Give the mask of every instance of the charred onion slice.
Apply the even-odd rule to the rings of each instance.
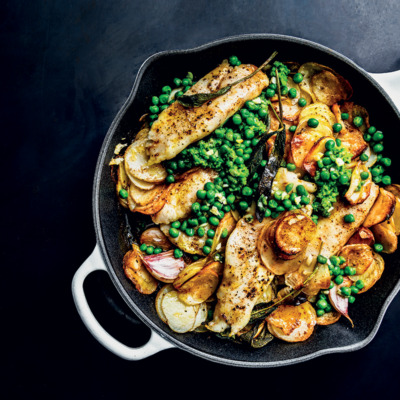
[[[307,340],[311,335],[313,333],[317,318],[315,310],[309,302],[305,302],[297,306],[285,305],[281,305],[267,317],[267,324],[269,332],[276,337],[287,342],[299,342]]]

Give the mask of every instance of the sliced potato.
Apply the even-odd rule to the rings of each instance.
[[[284,259],[291,259],[297,256],[307,245],[313,238],[316,231],[316,224],[305,214],[297,212],[289,212],[280,218],[275,226],[273,242],[272,242],[277,252],[278,256]]]
[[[325,145],[328,140],[332,140],[332,137],[322,137],[314,144],[306,156],[303,163],[303,167],[311,176],[315,176],[317,168],[317,162],[324,157],[324,153],[327,151]]]
[[[366,244],[351,244],[343,247],[338,256],[343,256],[347,261],[341,265],[341,268],[345,268],[347,266],[356,268],[356,274],[361,275],[370,267],[374,260],[373,252],[370,246]]]
[[[373,206],[367,216],[362,226],[367,227],[367,228],[380,223],[387,220],[391,217],[395,210],[396,203],[396,199],[394,195],[390,192],[380,187],[379,195]]]
[[[390,219],[377,225],[375,225],[371,228],[375,237],[376,241],[381,244],[382,244],[384,253],[390,254],[396,251],[398,244],[398,238],[395,231],[395,225],[392,216]]]
[[[161,288],[158,292],[155,301],[155,307],[158,315],[161,320],[165,323],[167,323],[167,319],[162,309],[161,305],[164,295],[169,292],[175,289],[174,288],[171,284],[167,284]]]
[[[143,180],[137,178],[133,176],[128,174],[129,180],[137,187],[144,190],[150,190],[154,188],[156,184],[155,183],[147,182]]]
[[[191,330],[193,331],[200,327],[201,324],[207,320],[208,312],[207,304],[205,303],[201,304],[200,303],[199,309],[197,313],[194,325],[192,329]]]
[[[129,195],[137,206],[143,206],[141,207],[147,206],[154,201],[159,197],[166,191],[167,187],[166,185],[157,185],[153,188],[149,190],[145,190],[141,189],[132,183],[129,186]]]
[[[357,164],[353,170],[350,185],[348,190],[345,195],[345,197],[351,205],[354,205],[362,203],[369,197],[371,189],[372,183],[371,175],[367,167],[360,161]],[[362,180],[360,175],[363,171],[369,174],[368,179]]]
[[[309,296],[314,296],[318,294],[320,290],[324,290],[329,289],[330,284],[331,280],[331,277],[328,265],[324,263],[324,265],[320,264],[315,274],[306,285],[303,290],[304,293]]]
[[[339,312],[335,311],[331,311],[331,312],[326,313],[322,316],[321,317],[317,317],[317,321],[316,324],[319,325],[324,325],[322,326],[330,325],[335,323],[340,319],[341,315]]]
[[[392,215],[395,232],[396,235],[400,235],[400,185],[394,184],[387,186],[384,189],[394,194],[396,201],[395,209],[393,215]]]
[[[300,342],[308,339],[311,335],[313,333],[317,318],[315,310],[309,302],[305,302],[297,306],[285,305],[281,305],[267,317],[267,324],[269,332],[276,337],[287,342]]]
[[[231,212],[226,213],[220,222],[215,232],[215,235],[213,239],[213,243],[211,249],[211,255],[216,251],[220,251],[224,249],[227,241],[230,235],[236,226],[236,221]],[[224,238],[221,237],[226,234]]]
[[[130,279],[135,286],[138,291],[143,294],[152,294],[156,290],[158,285],[157,281],[146,269],[142,261],[139,248],[134,244],[132,250],[128,251],[125,255],[123,259],[123,266],[124,272],[128,279]]]
[[[308,121],[308,119],[312,118],[316,118],[320,124],[329,127],[332,133],[332,126],[336,121],[335,115],[332,112],[330,108],[326,105],[320,102],[316,102],[306,106],[302,111],[299,117],[299,125],[304,122]]]
[[[205,302],[217,289],[223,270],[223,264],[218,262],[212,262],[207,265],[191,279],[179,287],[179,299],[189,305],[199,304]]]
[[[356,244],[367,244],[365,245],[371,246],[375,243],[375,239],[373,234],[369,229],[364,227],[360,227],[347,242],[347,245]]]
[[[156,195],[151,201],[151,202],[145,205],[139,205],[132,199],[132,195],[128,197],[128,202],[130,206],[131,202],[135,205],[131,211],[139,212],[143,214],[150,215],[154,214],[160,211],[164,206],[166,202],[166,198],[165,194],[168,190],[168,186],[160,189],[156,191]]]
[[[313,193],[317,191],[317,186],[315,183],[302,180],[297,176],[295,172],[288,171],[288,169],[280,167],[278,170],[272,185],[272,193],[275,193],[278,189],[284,192],[288,184],[293,184],[293,189],[290,193],[294,192],[298,185],[303,185],[308,193]]]
[[[148,182],[154,183],[158,183],[162,182],[166,179],[167,175],[166,171],[162,164],[158,164],[148,165],[149,157],[146,151],[146,147],[147,139],[142,139],[138,140],[135,140],[127,149],[124,156],[125,160],[125,167],[128,174],[138,179]]]
[[[164,294],[161,303],[161,307],[166,319],[169,326],[174,332],[181,333],[185,333],[190,331],[195,327],[197,313],[199,309],[199,305],[191,306],[187,305],[180,300],[178,296],[178,291],[172,290]]]
[[[296,129],[296,131],[292,139],[291,144],[291,156],[293,161],[297,168],[303,168],[303,164],[306,157],[309,152],[313,146],[313,144],[319,140],[323,136],[317,129],[306,127],[300,130]]]
[[[339,101],[349,99],[352,95],[352,89],[349,82],[330,68],[323,65],[312,62],[308,62],[300,66],[299,71],[303,76],[303,80],[299,85],[302,89],[310,94],[315,102],[320,101],[326,104],[331,105]]]
[[[174,287],[179,290],[180,287],[186,282],[193,277],[199,272],[200,272],[207,263],[211,260],[207,258],[204,258],[197,261],[186,266],[179,274],[173,283]]]
[[[358,275],[354,275],[349,277],[352,281],[357,282],[355,281],[360,280],[364,283],[364,287],[359,291],[359,294],[363,293],[367,291],[374,286],[376,282],[380,279],[384,270],[384,261],[382,257],[378,253],[374,253],[374,261],[373,263],[364,274]]]
[[[172,248],[172,244],[160,229],[160,228],[156,227],[152,227],[147,229],[141,234],[140,241],[142,245],[143,243],[149,246],[157,247],[161,248],[165,251],[169,250]]]

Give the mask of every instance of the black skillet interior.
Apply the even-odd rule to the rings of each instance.
[[[138,118],[149,109],[151,95],[160,93],[163,85],[170,84],[174,77],[183,77],[190,70],[197,79],[215,67],[225,58],[236,54],[243,63],[259,65],[276,49],[279,53],[276,60],[305,62],[314,61],[331,67],[351,82],[354,90],[353,100],[369,110],[371,124],[376,126],[385,133],[385,155],[392,158],[394,162],[390,172],[393,182],[400,182],[397,154],[396,131],[400,130],[399,118],[384,93],[347,59],[327,49],[299,39],[264,35],[249,35],[225,40],[193,50],[178,52],[164,52],[151,57],[140,70],[132,93],[124,107],[116,118],[106,137],[100,156],[95,180],[94,201],[95,222],[98,239],[106,259],[111,277],[123,298],[143,321],[180,347],[200,356],[219,362],[245,366],[276,366],[307,359],[323,353],[355,350],[366,344],[372,339],[388,305],[390,296],[398,290],[400,277],[399,255],[385,255],[386,269],[381,280],[367,293],[357,297],[357,302],[350,306],[350,313],[355,325],[354,330],[344,317],[335,325],[326,327],[318,326],[309,340],[303,343],[291,344],[275,340],[263,349],[256,350],[220,339],[211,334],[175,334],[157,316],[154,305],[154,295],[145,296],[138,293],[124,275],[121,267],[126,245],[120,238],[121,227],[124,223],[124,217],[117,205],[114,183],[111,178],[108,163],[113,154],[114,146],[130,132],[137,132],[139,125]]]

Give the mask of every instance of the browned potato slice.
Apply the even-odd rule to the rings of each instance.
[[[342,141],[342,145],[352,154],[352,160],[360,155],[361,155],[368,146],[367,142],[364,141],[363,134],[357,129],[345,129],[347,130],[342,129],[338,136],[338,138]]]
[[[395,209],[393,215],[392,215],[395,232],[396,235],[400,235],[400,185],[394,184],[387,186],[384,189],[394,194],[396,201]]]
[[[311,81],[311,88],[315,95],[317,101],[319,101],[330,106],[340,101],[350,98],[352,94],[352,90],[350,84],[343,78],[339,75],[327,70],[324,70],[312,76]]]
[[[181,333],[185,333],[194,329],[196,321],[196,317],[199,310],[199,305],[191,306],[184,303],[179,299],[177,291],[171,290],[162,297],[161,307],[166,319],[169,326],[174,332]]]
[[[374,260],[373,253],[371,247],[365,244],[351,244],[343,247],[339,254],[339,255],[344,257],[346,260],[346,262],[342,264],[341,268],[348,266],[356,268],[356,274],[361,275],[370,267]]]
[[[354,205],[362,203],[369,197],[371,189],[372,184],[371,175],[367,167],[360,161],[353,170],[350,185],[348,190],[345,195],[345,197],[351,205]],[[361,172],[367,172],[369,175],[366,180],[362,180],[360,176]],[[362,181],[365,183],[361,186]]]
[[[162,164],[158,164],[148,165],[149,157],[146,151],[146,147],[147,139],[135,140],[127,149],[124,156],[125,160],[125,168],[128,174],[138,179],[148,182],[154,183],[158,183],[162,182],[166,179],[167,175],[166,171]]]
[[[166,195],[164,194],[168,191],[169,185],[162,190],[157,190],[157,194],[149,204],[141,206],[139,204],[139,206],[134,202],[135,206],[131,211],[139,212],[143,214],[150,215],[154,214],[160,211],[164,206],[166,202]],[[133,198],[129,195],[128,199],[129,201]]]
[[[281,258],[288,259],[296,257],[307,245],[313,238],[316,231],[316,224],[306,215],[302,213],[289,212],[278,220],[274,232],[273,244],[274,244],[278,254]]]
[[[129,187],[129,195],[135,204],[139,207],[143,207],[147,206],[153,202],[166,190],[167,186],[165,185],[157,185],[153,188],[149,190],[145,190],[141,189],[132,183],[131,183]]]
[[[129,180],[136,186],[141,189],[145,190],[149,190],[154,188],[156,184],[155,183],[147,182],[143,180],[137,178],[133,176],[128,174]]]
[[[362,226],[367,227],[367,228],[380,223],[387,220],[391,217],[395,210],[396,202],[395,196],[390,192],[380,187],[380,192],[378,197],[370,211],[367,216]]]
[[[398,244],[398,238],[395,232],[395,227],[392,216],[390,219],[377,225],[375,225],[371,228],[375,237],[376,241],[381,244],[382,244],[383,248],[383,252],[390,254],[396,251]]]
[[[189,305],[199,304],[205,302],[216,290],[220,280],[223,270],[223,264],[218,262],[212,262],[206,266],[192,278],[181,286],[179,288],[179,299]]]
[[[326,151],[325,145],[328,140],[332,140],[332,137],[322,137],[313,145],[309,152],[306,156],[304,160],[303,167],[311,176],[315,176],[316,171],[317,167],[317,161],[321,159]]]
[[[322,326],[330,325],[335,323],[340,319],[341,315],[339,312],[335,311],[331,311],[331,312],[326,313],[322,316],[321,317],[317,317],[316,324],[319,325],[324,325]]]
[[[326,66],[312,62],[308,62],[300,66],[299,71],[303,76],[303,80],[299,85],[303,90],[307,92],[313,97],[314,101],[321,101],[326,104],[331,105],[338,101],[349,99],[352,95],[353,92],[349,82],[330,68]]]
[[[192,331],[196,330],[202,323],[206,321],[208,313],[208,311],[207,304],[205,303],[201,304],[200,303],[199,309],[197,313],[194,325],[192,329],[190,330]],[[204,328],[206,333],[207,329],[205,328]]]
[[[161,305],[164,295],[169,292],[175,289],[173,287],[171,284],[167,284],[164,286],[158,291],[155,302],[155,307],[158,315],[161,320],[165,323],[167,323],[167,319],[162,309]]]
[[[360,227],[347,242],[347,245],[356,244],[367,244],[365,245],[371,246],[375,243],[375,239],[373,234],[369,229],[364,227]]]
[[[352,281],[356,282],[357,280],[361,280],[364,284],[364,288],[359,291],[359,294],[363,293],[369,290],[381,277],[384,270],[384,261],[382,257],[378,254],[374,252],[374,261],[373,263],[364,274],[360,275],[354,275],[349,277]]]
[[[125,274],[132,282],[135,286],[138,291],[143,294],[152,294],[157,288],[157,281],[146,269],[142,262],[139,248],[135,245],[133,245],[133,249],[126,253],[123,259],[123,267]]]
[[[307,340],[311,335],[313,333],[317,318],[315,310],[308,301],[297,306],[285,305],[281,305],[272,313],[267,317],[267,326],[270,333],[280,339],[289,342],[299,342]]]
[[[173,283],[174,287],[179,290],[180,287],[186,282],[193,277],[199,272],[203,269],[202,268],[206,265],[206,263],[210,261],[208,258],[203,258],[185,267],[179,274]]]
[[[293,161],[297,168],[302,168],[305,159],[307,155],[311,149],[314,143],[320,139],[323,135],[316,129],[307,127],[299,131],[296,130],[291,142],[291,156]]]
[[[322,265],[320,264],[315,274],[306,285],[303,290],[304,293],[309,296],[313,296],[317,295],[320,290],[324,290],[329,289],[331,278],[329,268],[327,264]]]
[[[161,230],[157,227],[152,227],[146,230],[141,234],[140,241],[141,245],[143,243],[149,246],[158,247],[162,248],[165,251],[169,250],[173,247],[171,243]]]
[[[215,231],[215,235],[213,239],[213,243],[211,249],[211,253],[212,255],[215,251],[219,251],[223,250],[230,235],[236,226],[236,221],[231,212],[228,212],[223,218]],[[227,232],[227,236],[224,238],[221,237],[223,232]]]

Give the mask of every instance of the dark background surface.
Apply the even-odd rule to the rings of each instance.
[[[102,398],[119,398],[138,395],[140,388],[147,388],[150,394],[188,396],[195,392],[213,395],[233,396],[242,388],[249,395],[282,396],[304,394],[334,398],[346,396],[354,398],[392,393],[399,389],[400,335],[400,296],[391,304],[376,337],[366,348],[353,353],[329,355],[306,363],[272,370],[241,369],[214,364],[179,350],[168,350],[140,362],[127,362],[117,358],[99,345],[82,324],[73,304],[70,285],[74,273],[96,245],[91,206],[92,183],[97,156],[108,127],[127,97],[140,64],[151,54],[164,50],[189,48],[223,37],[244,33],[281,33],[313,40],[343,53],[369,72],[386,72],[400,69],[400,3],[396,1],[375,2],[269,1],[163,1],[149,2],[127,1],[2,1],[0,17],[0,40],[2,51],[2,82],[1,101],[3,184],[1,203],[3,212],[2,247],[1,311],[3,316],[3,342],[2,361],[6,369],[0,391],[7,398]],[[124,343],[132,346],[143,345],[149,336],[148,329],[137,322],[119,297],[105,273],[98,272],[90,276],[85,287],[90,304],[95,314],[108,330]]]

